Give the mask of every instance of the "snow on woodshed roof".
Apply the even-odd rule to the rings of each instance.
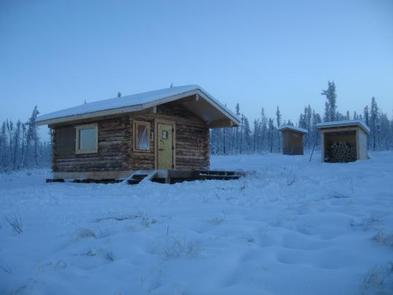
[[[182,99],[186,97],[196,96],[196,99],[191,101],[183,101],[184,106],[209,123],[226,121],[231,123],[231,125],[239,125],[240,123],[236,115],[218,101],[201,87],[197,85],[185,85],[151,91],[125,96],[92,102],[42,115],[37,118],[38,125],[63,123],[78,120],[139,111],[154,107],[166,103]],[[219,124],[229,125],[228,123],[213,123],[219,127],[225,127]]]
[[[284,125],[279,128],[280,131],[285,130],[291,130],[297,132],[304,133],[308,133],[308,130],[298,127],[297,127],[290,125]]]
[[[343,120],[341,121],[333,121],[320,123],[315,126],[320,129],[336,128],[343,127],[359,127],[364,130],[368,135],[370,131],[370,130],[368,126],[362,121],[360,120]]]

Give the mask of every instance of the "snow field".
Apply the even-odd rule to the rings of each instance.
[[[307,156],[257,155],[212,157],[212,167],[219,169],[243,169],[251,172],[247,177],[234,181],[202,181],[181,183],[172,185],[149,183],[133,186],[118,184],[105,184],[44,183],[48,171],[34,170],[0,175],[0,294],[333,294],[393,294],[393,153],[374,153],[371,160],[345,164],[322,164],[316,154],[310,163]]]

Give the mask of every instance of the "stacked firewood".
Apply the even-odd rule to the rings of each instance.
[[[329,156],[329,158],[331,162],[348,162],[356,160],[356,151],[354,147],[350,144],[346,142],[336,142],[331,145],[330,146],[328,150]]]

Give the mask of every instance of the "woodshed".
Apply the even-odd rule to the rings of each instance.
[[[321,134],[321,159],[325,162],[348,162],[368,159],[368,153],[367,144],[369,129],[362,121],[356,120],[349,120],[345,121],[337,121],[321,123],[317,125]]]
[[[282,136],[282,150],[283,154],[290,155],[303,155],[304,153],[304,136],[308,131],[302,128],[300,128],[288,125],[284,125],[279,128],[280,131]]]

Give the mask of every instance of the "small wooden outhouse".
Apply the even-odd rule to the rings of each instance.
[[[325,162],[348,162],[368,159],[367,143],[368,137],[370,131],[366,124],[359,120],[347,120],[345,121],[337,121],[320,123],[317,126],[320,131],[321,137],[321,159]]]
[[[305,129],[296,127],[289,125],[284,125],[279,128],[279,129],[282,135],[282,150],[283,154],[290,155],[303,155],[304,153],[304,136],[308,131]]]
[[[52,150],[52,172],[54,179],[123,179],[135,170],[194,170],[209,169],[209,128],[215,128],[236,126],[240,123],[235,115],[198,85],[188,85],[157,90],[83,104],[78,106],[44,115],[38,117],[37,123],[41,125],[47,124],[51,130]]]

